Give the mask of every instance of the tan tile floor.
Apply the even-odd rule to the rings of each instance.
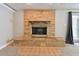
[[[49,56],[53,56],[51,55],[56,56],[63,54],[62,53],[62,48],[64,47],[22,47],[18,50],[19,54],[20,54],[24,56],[28,55],[28,56],[32,55],[30,56],[47,56],[45,55]]]
[[[76,46],[76,45],[66,44],[66,46],[65,47],[28,47],[28,46],[21,46],[21,47],[20,46],[17,47],[17,46],[8,46],[2,49],[2,50],[0,50],[0,56],[34,56],[35,55],[35,56],[44,56],[47,55],[47,56],[79,56],[79,46]],[[43,52],[41,50],[43,50]],[[44,52],[44,54],[43,53]],[[46,49],[46,50],[45,49]],[[48,52],[47,52],[48,51]],[[46,53],[45,52],[46,52]],[[47,54],[46,54],[47,53]]]

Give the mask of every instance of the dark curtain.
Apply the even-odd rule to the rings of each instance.
[[[70,44],[74,44],[73,41],[73,37],[72,24],[72,12],[68,12],[68,23],[67,30],[66,43]]]

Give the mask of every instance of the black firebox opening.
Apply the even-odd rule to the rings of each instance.
[[[46,35],[47,33],[47,27],[32,27],[32,34],[39,35]]]

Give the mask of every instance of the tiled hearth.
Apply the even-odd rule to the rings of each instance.
[[[20,37],[14,40],[14,42],[9,46],[18,46],[16,47],[20,46],[24,46],[35,47],[64,47],[65,46],[65,42],[64,42],[63,38],[59,37],[57,38],[49,39],[45,38],[47,39],[43,38],[39,38],[35,39],[37,38],[34,39],[34,38],[30,40],[25,39],[27,40],[24,39],[26,38],[20,38]]]

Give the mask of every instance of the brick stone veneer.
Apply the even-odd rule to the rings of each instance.
[[[28,36],[28,39],[32,39],[30,38],[34,39],[32,37],[32,24],[33,26],[32,21],[33,23],[36,22],[40,22],[38,21],[43,22],[47,22],[47,33],[46,37],[51,37],[55,36],[55,10],[25,10],[24,13],[24,34],[27,38]],[[38,36],[39,36],[39,35],[38,34]],[[42,36],[43,36],[43,35],[42,34]]]

